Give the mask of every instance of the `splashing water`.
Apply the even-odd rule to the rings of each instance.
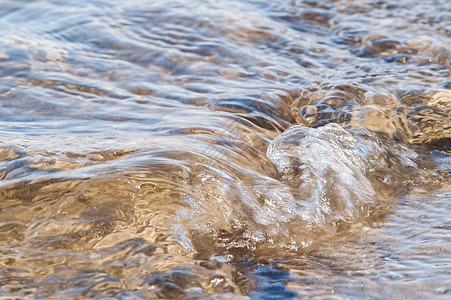
[[[450,27],[451,12],[446,1],[282,1],[39,1],[4,1],[0,4],[0,240],[0,298],[164,298],[168,299],[379,298],[450,298],[450,259],[451,148]]]

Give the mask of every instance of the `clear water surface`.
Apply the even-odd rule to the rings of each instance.
[[[256,1],[197,0],[177,1],[59,0],[33,1],[2,0],[0,10],[0,298],[144,299],[449,299],[451,295],[451,7],[446,0],[378,1],[374,0],[298,1],[294,0]]]

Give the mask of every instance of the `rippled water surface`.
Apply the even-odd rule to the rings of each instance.
[[[2,0],[0,10],[0,298],[51,298],[286,299],[426,299],[451,297],[451,8],[448,1],[372,1],[221,0],[163,1],[70,0],[24,1]]]

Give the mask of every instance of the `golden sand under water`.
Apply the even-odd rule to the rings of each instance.
[[[450,178],[451,164],[451,12],[446,1],[247,1],[96,1],[5,1],[0,2],[0,298],[234,299],[447,299],[451,292]]]

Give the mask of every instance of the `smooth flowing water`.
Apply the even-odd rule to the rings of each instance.
[[[446,0],[377,1],[373,0],[312,1],[140,0],[58,0],[34,1],[2,0],[0,10],[0,298],[108,299],[166,298],[173,299],[343,299],[450,299],[451,291],[451,7]]]

